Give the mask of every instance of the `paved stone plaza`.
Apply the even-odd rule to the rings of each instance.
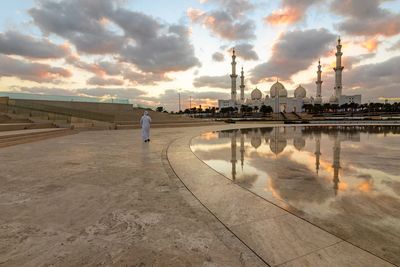
[[[189,139],[205,131],[241,127],[241,124],[173,129],[169,128],[153,129],[151,143],[142,143],[139,130],[104,131],[91,131],[25,144],[0,149],[0,266],[82,266],[86,265],[149,266],[393,266],[387,262],[303,220],[232,183],[200,161],[189,149]]]

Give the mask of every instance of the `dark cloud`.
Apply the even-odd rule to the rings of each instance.
[[[44,59],[57,58],[61,58],[66,56],[70,53],[69,48],[53,44],[53,43],[46,39],[36,39],[30,36],[20,34],[19,32],[9,31],[5,33],[0,33],[0,53],[8,55],[17,55],[32,58]]]
[[[55,34],[68,40],[75,45],[79,52],[91,54],[112,54],[120,60],[134,65],[143,72],[162,73],[187,70],[195,66],[200,66],[199,60],[195,57],[194,48],[190,42],[188,27],[181,25],[172,25],[161,22],[150,16],[142,13],[128,10],[121,5],[122,1],[112,1],[102,0],[96,1],[86,0],[82,1],[74,0],[62,0],[57,2],[45,0],[39,0],[37,6],[29,10],[35,24],[41,29],[44,34]],[[92,66],[87,66],[80,64],[82,68],[92,72]],[[108,73],[107,68],[102,68]],[[121,29],[115,30],[116,26]]]
[[[70,56],[65,59],[67,63],[68,63],[75,67],[95,74],[99,76],[101,76],[105,75],[105,72],[98,64],[94,63],[88,63],[84,61],[81,61],[78,57],[74,56]]]
[[[230,41],[239,40],[246,40],[255,39],[255,24],[253,20],[246,17],[247,14],[255,9],[256,5],[247,0],[208,0],[204,2],[216,4],[217,8],[208,12],[204,12],[198,9],[189,9],[187,13],[192,22],[201,24],[210,30],[216,36]]]
[[[375,53],[369,53],[367,54],[363,54],[356,56],[344,56],[343,59],[343,63],[344,67],[348,70],[350,70],[352,69],[354,64],[357,64],[366,59],[367,59],[371,58],[375,56]]]
[[[66,69],[58,67],[53,67],[49,65],[40,63],[33,63],[22,60],[16,59],[8,56],[0,55],[0,77],[4,76],[11,77],[15,76],[23,80],[27,80],[34,81],[39,83],[48,82],[54,82],[59,81],[60,78],[67,78],[72,76],[71,72]]]
[[[392,36],[400,33],[400,14],[393,13],[388,10],[381,8],[381,4],[385,2],[385,0],[334,0],[331,4],[331,10],[337,14],[345,17],[345,20],[339,23],[338,26],[339,30],[351,35],[364,36],[374,36],[378,35],[387,36]]]
[[[221,62],[224,61],[225,57],[223,56],[225,55],[220,52],[216,52],[212,54],[212,59],[217,62]]]
[[[210,3],[214,3],[221,7],[222,7],[230,14],[234,17],[241,16],[242,16],[249,12],[254,10],[257,6],[255,5],[248,0],[207,0],[209,1],[204,1]]]
[[[227,89],[230,88],[230,78],[227,74],[222,76],[202,76],[195,78],[193,82],[193,86],[198,88],[202,87],[219,88]]]
[[[151,41],[141,40],[139,35],[135,40],[138,40],[135,45],[127,45],[121,52],[121,60],[135,64],[137,68],[144,72],[162,73],[187,70],[195,66],[200,66],[200,61],[194,56],[194,48],[189,39],[189,33],[187,27],[179,25],[171,25],[166,28],[164,33],[159,33]]]
[[[293,24],[301,21],[304,17],[308,8],[315,4],[324,1],[322,0],[283,0],[281,9],[274,12],[268,16],[264,18],[266,22],[273,25],[282,24]]]
[[[384,1],[378,0],[334,0],[331,4],[331,9],[336,13],[342,15],[349,16],[357,18],[361,18],[362,17],[367,18],[369,17],[376,18],[380,16],[386,15],[386,11],[385,11],[378,6]]]
[[[247,40],[256,38],[254,31],[255,31],[255,24],[253,20],[247,19],[243,19],[239,20],[235,19],[232,15],[225,11],[221,10],[214,11],[208,12],[204,12],[195,9],[191,9],[187,11],[189,17],[193,23],[200,23],[210,30],[214,34],[217,36],[230,41],[237,40]]]
[[[156,20],[156,19],[148,15],[142,13],[119,8],[113,13],[112,17],[113,21],[121,27],[124,31],[126,35],[132,38],[137,42],[143,44],[147,42],[151,42],[157,39],[160,30],[166,26],[161,24]]]
[[[123,64],[122,64],[118,62],[100,61],[98,64],[99,67],[108,75],[113,76],[120,75],[122,72],[124,68]]]
[[[120,79],[114,78],[107,78],[96,76],[94,76],[88,80],[87,83],[87,84],[91,85],[106,86],[111,86],[113,85],[120,86],[124,84],[124,81]]]
[[[365,88],[366,90],[379,87],[383,87],[393,85],[397,86],[397,88],[400,88],[400,75],[398,75],[398,71],[400,68],[400,56],[397,56],[380,63],[361,65],[354,68],[345,76],[345,80],[348,87],[358,87]],[[397,92],[397,97],[399,94]]]
[[[326,29],[312,29],[303,31],[299,30],[291,31],[282,34],[278,40],[273,46],[273,52],[271,57],[268,61],[257,66],[251,70],[251,80],[253,84],[266,79],[277,77],[283,80],[289,80],[291,76],[301,71],[306,69],[317,59],[333,48],[335,36]]]
[[[237,56],[245,60],[258,60],[259,58],[257,54],[254,50],[254,46],[250,44],[243,43],[235,46],[235,48]]]
[[[88,81],[89,84],[98,85],[122,85],[121,80],[117,79],[108,79],[103,77],[107,75],[110,76],[115,76],[122,75],[124,79],[129,80],[131,83],[141,85],[155,84],[161,81],[170,81],[171,79],[167,77],[164,73],[151,73],[139,72],[132,70],[132,65],[119,62],[102,61],[95,63],[89,63],[82,61],[78,58],[73,56],[70,56],[65,60],[70,64],[76,67],[95,74],[97,75]]]
[[[116,76],[122,74],[123,71],[125,67],[124,64],[118,62],[102,61],[95,63],[88,63],[79,59],[78,57],[71,56],[67,58],[66,57],[66,62],[76,67],[81,69],[95,74],[99,76],[109,75],[110,76]]]
[[[125,38],[106,28],[107,22],[107,18],[114,10],[116,1],[105,1],[107,0],[91,1],[87,0],[83,1],[74,0],[57,2],[45,0],[39,0],[37,6],[29,10],[29,13],[32,17],[35,24],[41,29],[44,34],[48,34],[52,33],[60,36],[68,40],[74,44],[79,51],[86,53],[92,54],[115,53],[119,51],[123,45]]]
[[[123,73],[123,77],[131,82],[131,83],[139,85],[153,85],[161,81],[168,81],[172,80],[163,74],[143,73],[136,72],[129,69],[126,69]]]

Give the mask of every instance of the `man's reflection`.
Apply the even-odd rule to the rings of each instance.
[[[243,131],[240,131],[240,147],[241,163],[241,168],[243,172],[244,160],[245,149],[244,146],[244,141],[245,137]]]
[[[339,136],[339,134],[337,134],[334,139],[333,152],[333,163],[332,168],[333,166],[334,174],[333,181],[334,185],[333,187],[335,195],[336,197],[338,190],[338,186],[340,182],[339,177],[340,162],[341,142]]]

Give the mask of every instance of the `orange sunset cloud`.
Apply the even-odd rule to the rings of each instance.
[[[265,22],[269,23],[273,25],[284,24],[291,24],[295,22],[300,20],[302,15],[299,11],[298,9],[292,8],[286,8],[282,10],[279,10],[264,18]]]
[[[366,49],[369,51],[367,52],[372,52],[376,51],[379,44],[380,43],[377,38],[373,38],[369,39],[361,43],[361,46]]]

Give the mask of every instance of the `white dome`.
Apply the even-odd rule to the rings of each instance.
[[[315,104],[322,104],[322,98],[320,97],[316,97],[314,101]]]
[[[276,137],[278,138],[272,138],[270,141],[270,149],[273,153],[277,155],[284,151],[285,148],[287,144],[287,140],[285,138],[281,137]]]
[[[329,98],[329,102],[332,103],[333,103],[337,102],[337,98],[333,95]]]
[[[285,88],[281,83],[277,81],[277,82],[272,85],[270,89],[270,96],[273,98],[277,96],[278,95],[280,97],[287,97],[287,92]]]
[[[305,98],[306,96],[306,92],[305,88],[300,85],[295,89],[294,93],[294,97],[297,98]]]
[[[251,93],[251,99],[254,100],[261,100],[262,96],[262,92],[260,90],[256,88],[257,89],[254,89]]]
[[[293,143],[294,147],[299,151],[300,151],[305,147],[306,143],[305,139],[304,139],[300,137],[296,137],[298,138],[294,138]]]
[[[254,137],[251,137],[251,143],[252,147],[256,149],[261,146],[262,141],[260,137],[256,136],[252,136]]]

